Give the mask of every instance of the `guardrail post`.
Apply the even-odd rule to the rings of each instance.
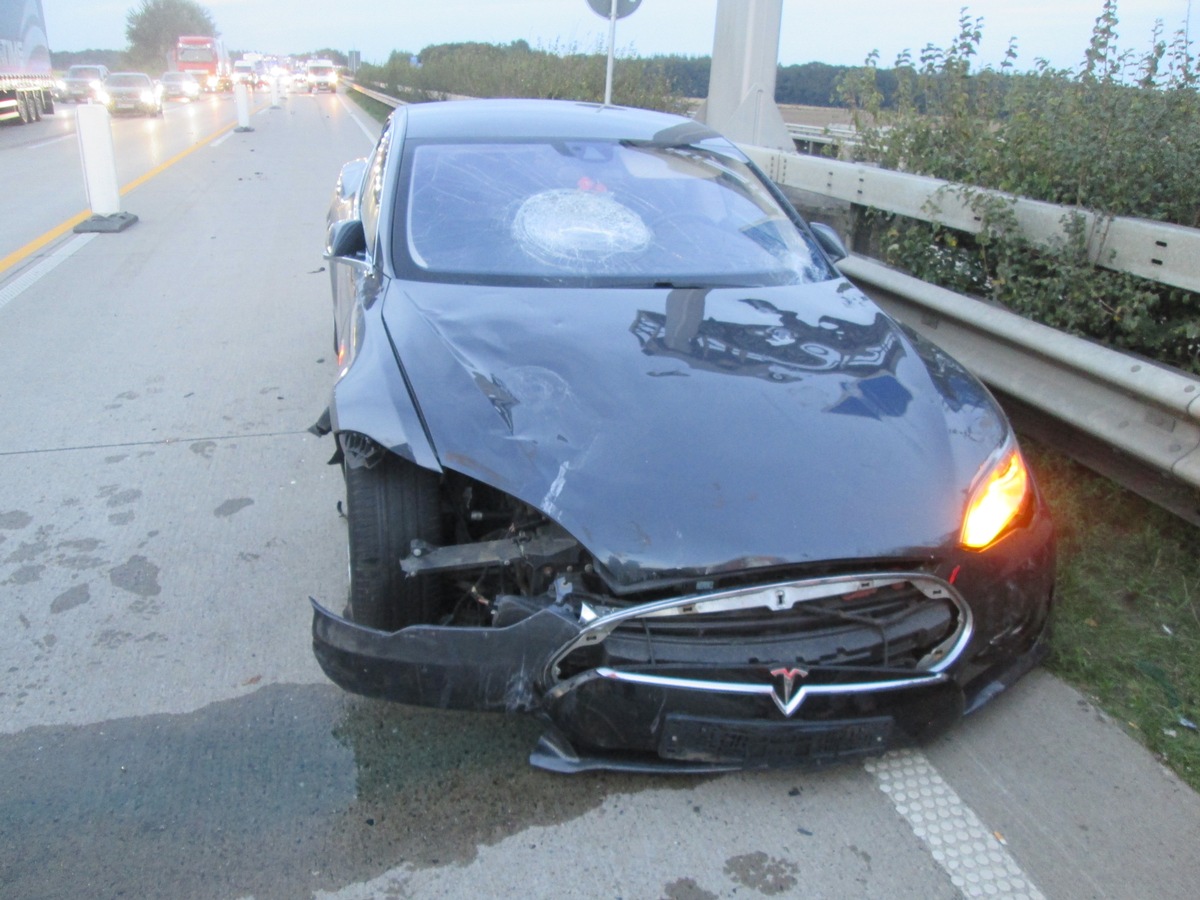
[[[73,228],[76,233],[90,232],[110,233],[122,231],[137,221],[137,216],[122,211],[117,176],[109,112],[103,105],[89,103],[76,108],[76,125],[88,203],[93,216]]]

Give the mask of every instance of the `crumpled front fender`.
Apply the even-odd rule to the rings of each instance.
[[[407,704],[443,708],[514,712],[531,711],[539,707],[541,694],[537,684],[551,657],[580,633],[579,625],[549,608],[506,627],[471,628],[416,625],[394,632],[384,632],[361,626],[339,616],[312,600],[314,654],[325,673],[334,683],[351,692]]]

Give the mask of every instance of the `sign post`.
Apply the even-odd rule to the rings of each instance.
[[[599,15],[609,21],[608,45],[604,105],[612,105],[612,86],[614,65],[616,20],[629,15],[639,7],[643,0],[587,0],[589,7]]]

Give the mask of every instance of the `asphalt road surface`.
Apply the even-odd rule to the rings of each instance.
[[[0,163],[7,178],[0,227],[0,807],[0,897],[228,898],[521,896],[562,898],[907,897],[1191,898],[1200,895],[1200,800],[1077,693],[1040,671],[929,747],[823,771],[751,773],[710,777],[554,776],[525,763],[539,730],[531,720],[411,709],[347,696],[327,682],[310,655],[310,595],[337,609],[346,591],[340,477],[326,462],[334,447],[306,432],[325,404],[334,374],[327,272],[321,256],[326,205],[341,162],[367,153],[378,128],[341,95],[290,95],[274,106],[256,96],[251,132],[237,133],[229,97],[172,105],[163,119],[121,120],[112,125],[124,206],[139,222],[120,234],[76,235],[63,225],[87,215],[69,105],[39,124],[0,130]]]

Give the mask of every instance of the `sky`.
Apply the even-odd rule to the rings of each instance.
[[[212,16],[228,48],[284,55],[329,47],[344,51],[359,50],[365,62],[383,62],[393,50],[417,52],[428,45],[469,41],[503,44],[524,38],[533,48],[590,51],[606,47],[607,21],[594,14],[585,0],[337,0],[333,3],[274,0],[198,0]],[[1043,57],[1055,68],[1075,69],[1083,59],[1095,20],[1103,10],[1103,0],[839,0],[783,0],[779,60],[784,65],[813,62],[858,66],[875,49],[881,66],[890,66],[902,50],[911,50],[915,58],[928,43],[945,48],[957,35],[961,8],[984,20],[978,67],[1000,64],[1011,37],[1017,37],[1017,69],[1030,69]],[[620,55],[711,55],[718,0],[644,0],[638,10],[617,24],[616,44]],[[126,17],[142,0],[42,0],[51,50],[124,49]],[[1120,47],[1139,54],[1150,47],[1155,20],[1162,20],[1168,40],[1189,21],[1190,0],[1118,0]],[[1199,12],[1191,21],[1200,33]]]

